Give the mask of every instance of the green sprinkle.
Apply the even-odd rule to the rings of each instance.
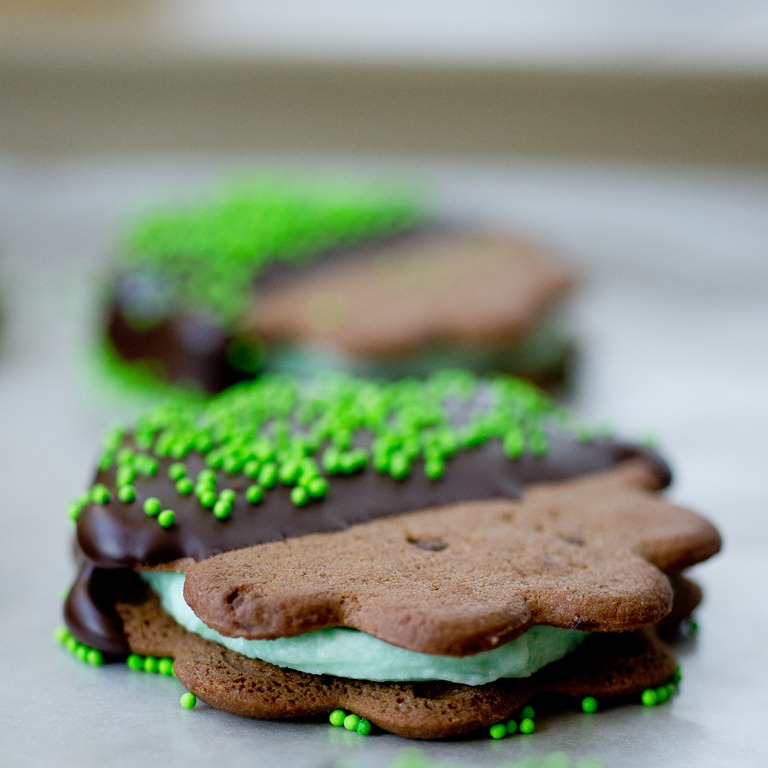
[[[505,725],[507,734],[511,735],[515,733],[518,729],[518,723],[513,719],[509,719]]]
[[[89,649],[86,645],[82,644],[78,644],[75,650],[75,654],[77,658],[81,661],[86,662]]]
[[[59,625],[54,631],[54,638],[56,642],[63,645],[71,635],[68,629],[65,625]]]
[[[669,691],[667,690],[665,686],[661,686],[657,688],[656,687],[655,691],[658,703],[660,704],[665,702],[669,699],[670,695]]]
[[[584,713],[592,714],[596,712],[598,708],[598,704],[596,699],[591,696],[587,696],[582,699],[581,704],[581,708]]]
[[[202,507],[210,509],[213,508],[217,501],[217,496],[214,490],[206,490],[199,493],[198,500]]]
[[[143,509],[146,515],[153,517],[157,516],[160,512],[162,508],[162,505],[159,499],[155,497],[150,497],[145,500],[143,505]]]
[[[533,707],[528,704],[521,709],[520,714],[520,719],[533,719],[535,716],[535,711]]]
[[[330,724],[336,727],[340,727],[344,725],[344,721],[347,714],[344,710],[336,709],[330,713],[329,718]]]
[[[489,731],[491,738],[496,740],[504,738],[507,734],[507,730],[506,726],[502,723],[498,723],[490,727]]]
[[[367,463],[367,457],[365,451],[360,449],[341,454],[338,460],[338,470],[344,474],[351,474],[363,470]]]
[[[121,466],[116,473],[116,484],[119,486],[131,485],[136,478],[136,472],[134,468],[129,466]]]
[[[105,485],[98,483],[93,486],[91,493],[91,501],[96,504],[105,505],[111,500],[111,496]]]
[[[188,477],[184,477],[176,481],[175,487],[177,492],[178,493],[183,496],[190,495],[193,490],[193,483]]]
[[[232,488],[227,488],[222,490],[219,494],[219,500],[234,504],[236,497],[236,493]]]
[[[407,458],[403,453],[392,455],[390,460],[389,473],[395,480],[405,480],[410,474],[410,464]]]
[[[295,461],[288,461],[281,466],[279,470],[278,475],[280,482],[285,485],[292,485],[297,481],[301,471],[299,463]]]
[[[103,655],[99,650],[94,648],[90,648],[87,652],[86,661],[89,665],[94,666],[99,666],[103,665]]]
[[[175,512],[170,509],[166,509],[159,513],[157,519],[160,526],[164,528],[168,528],[174,525],[175,521]]]
[[[126,663],[129,668],[135,671],[139,671],[143,670],[143,659],[140,655],[136,654],[131,654],[126,658]]]
[[[519,727],[520,733],[525,734],[530,734],[534,732],[535,728],[535,724],[533,718],[523,718],[520,722]]]
[[[434,481],[441,479],[445,473],[445,466],[442,460],[432,460],[425,463],[424,469],[426,477]]]
[[[344,719],[343,723],[343,727],[347,730],[351,731],[355,731],[360,721],[360,717],[355,714],[348,714]]]
[[[368,736],[371,732],[372,728],[372,724],[367,719],[361,718],[358,723],[355,730],[357,731],[357,733],[363,736]]]
[[[214,504],[213,511],[214,517],[220,520],[228,519],[231,516],[233,509],[232,503],[225,499],[220,499]]]
[[[518,429],[507,434],[503,442],[503,449],[506,456],[511,459],[518,459],[523,453],[525,442],[523,433]]]
[[[264,438],[260,438],[254,445],[253,452],[257,459],[262,462],[271,461],[275,455],[274,449],[270,442]]]
[[[197,699],[195,695],[190,692],[185,692],[180,698],[180,704],[183,709],[188,710],[194,709],[197,703]]]
[[[168,470],[168,474],[169,478],[176,481],[182,478],[186,477],[186,466],[182,463],[177,462],[170,465]]]
[[[167,657],[159,658],[157,670],[159,674],[167,676],[173,676],[173,660]]]
[[[134,501],[136,497],[136,493],[135,488],[131,485],[125,485],[118,488],[118,497],[122,502],[126,503],[130,503]]]
[[[197,476],[197,484],[210,484],[215,485],[217,479],[215,471],[209,468],[205,468],[200,471]]]
[[[335,448],[329,448],[323,453],[322,464],[325,470],[330,474],[338,474],[341,470],[340,452]]]
[[[641,695],[641,701],[644,706],[649,707],[656,706],[658,703],[658,697],[655,690],[651,689],[645,689]]]
[[[214,469],[218,469],[222,467],[224,462],[224,457],[219,453],[212,451],[207,454],[206,459],[206,463],[209,468]]]
[[[261,466],[261,462],[254,460],[246,462],[243,468],[243,473],[248,477],[252,479],[256,478],[258,476]]]
[[[291,490],[290,497],[293,504],[300,507],[306,505],[309,500],[309,495],[306,489],[300,486],[296,486]]]
[[[232,456],[226,456],[223,463],[223,468],[226,473],[232,475],[237,474],[242,468],[243,464],[242,460],[236,457]]]
[[[306,490],[311,497],[317,499],[322,498],[328,493],[328,482],[325,478],[319,477],[314,477],[307,483]]]
[[[373,465],[375,470],[380,473],[384,473],[385,474],[389,472],[390,462],[390,456],[386,453],[381,452],[374,455]]]
[[[135,457],[135,452],[132,448],[124,447],[118,451],[117,455],[117,459],[118,463],[122,465],[126,465],[133,461]],[[137,439],[140,435],[136,435]]]
[[[138,455],[135,461],[136,470],[140,473],[147,476],[152,476],[156,474],[159,468],[159,463],[149,455]]]
[[[258,481],[259,485],[265,489],[269,489],[273,488],[277,480],[277,468],[276,464],[270,462],[263,465],[260,471],[259,470]]]
[[[246,490],[246,498],[248,502],[252,504],[256,504],[260,503],[263,499],[264,495],[264,491],[260,486],[256,485],[250,485]]]
[[[153,656],[146,656],[143,661],[142,667],[144,672],[151,673],[157,673],[158,669],[158,660]]]
[[[101,458],[98,464],[99,470],[104,471],[108,470],[112,467],[114,459],[112,453],[107,453]]]
[[[180,441],[172,444],[170,451],[170,454],[173,458],[178,459],[184,458],[188,453],[191,447],[191,445],[185,441]]]

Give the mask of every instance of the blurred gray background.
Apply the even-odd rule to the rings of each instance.
[[[0,8],[0,147],[24,155],[129,151],[146,149],[307,151],[497,157],[521,154],[543,157],[724,164],[751,167],[768,165],[768,6],[760,0],[630,0],[618,4],[607,0],[390,0],[383,4],[346,0],[2,0]]]
[[[218,0],[0,0],[0,445],[4,532],[0,540],[0,695],[0,765],[197,765],[390,768],[409,745],[395,736],[356,737],[325,725],[248,722],[200,707],[190,713],[179,709],[180,684],[173,680],[84,666],[52,643],[63,591],[73,572],[65,505],[87,485],[99,439],[108,424],[131,417],[140,404],[116,397],[90,370],[90,348],[98,326],[100,289],[110,266],[117,226],[134,207],[212,184],[236,169],[334,171],[417,180],[438,210],[458,219],[512,228],[549,247],[583,275],[570,315],[581,361],[569,404],[585,419],[610,424],[629,436],[657,435],[676,472],[671,497],[708,515],[724,534],[724,553],[695,571],[706,592],[698,636],[678,647],[685,678],[679,695],[662,708],[626,707],[592,717],[571,712],[540,720],[532,737],[419,745],[423,755],[445,766],[511,766],[525,758],[566,751],[574,763],[592,756],[603,766],[761,766],[768,762],[764,720],[768,705],[768,616],[762,591],[768,571],[768,4],[754,0],[679,2],[391,0],[387,3]]]

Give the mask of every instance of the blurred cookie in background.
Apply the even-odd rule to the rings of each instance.
[[[387,187],[335,182],[268,180],[228,187],[206,203],[153,210],[138,218],[124,234],[110,291],[102,352],[111,369],[141,382],[163,382],[215,392],[267,370],[306,375],[329,369],[376,377],[421,376],[444,366],[513,373],[547,384],[563,379],[571,347],[561,308],[574,283],[571,272],[544,253],[511,235],[455,228],[426,211],[413,195]]]

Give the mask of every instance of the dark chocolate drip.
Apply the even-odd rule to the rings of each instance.
[[[135,501],[129,505],[118,501],[86,507],[80,515],[77,530],[78,545],[90,562],[82,569],[68,599],[65,612],[70,629],[81,641],[112,653],[128,651],[119,620],[111,606],[130,582],[135,567],[159,565],[183,558],[204,559],[220,552],[311,533],[336,531],[379,517],[464,501],[497,498],[520,498],[526,484],[560,480],[608,469],[625,460],[643,456],[658,472],[660,486],[666,486],[671,478],[668,466],[658,455],[639,446],[604,437],[583,443],[567,432],[550,433],[548,452],[540,458],[527,453],[514,462],[505,456],[499,441],[491,441],[478,448],[460,452],[448,461],[446,476],[436,482],[428,479],[417,462],[408,480],[398,481],[370,469],[352,476],[334,477],[324,500],[299,508],[290,501],[288,489],[279,487],[267,493],[259,505],[250,505],[242,495],[249,482],[243,475],[230,478],[227,485],[239,493],[231,517],[220,522],[192,496],[179,496],[167,476],[167,462],[163,463],[157,475],[139,484]],[[143,501],[150,496],[158,497],[175,510],[177,523],[167,530],[143,513]],[[189,456],[187,462],[191,475],[204,466],[201,457]],[[96,478],[114,492],[114,476],[104,471]]]
[[[126,309],[127,298],[115,299],[109,308],[107,322],[107,337],[115,352],[126,362],[143,366],[152,375],[160,380],[203,389],[208,392],[218,392],[247,378],[246,374],[232,366],[228,358],[228,350],[235,337],[218,324],[198,316],[173,315],[142,325],[130,319],[130,314]],[[129,294],[133,289],[127,281],[121,288],[121,294]]]
[[[105,653],[118,656],[124,655],[130,651],[123,632],[122,622],[115,610],[116,599],[129,599],[133,596],[142,592],[145,588],[136,572],[130,569],[101,569],[86,561],[82,565],[75,581],[68,594],[64,608],[64,619],[75,637]]]

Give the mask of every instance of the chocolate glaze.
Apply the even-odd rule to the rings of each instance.
[[[135,567],[162,565],[183,558],[200,560],[221,552],[310,533],[336,531],[378,517],[474,499],[522,497],[524,485],[573,477],[607,469],[625,460],[642,457],[655,468],[661,488],[672,479],[667,464],[655,453],[636,445],[603,437],[582,443],[568,432],[549,433],[549,449],[542,458],[527,453],[515,462],[505,456],[499,441],[491,441],[480,447],[458,453],[448,461],[446,475],[437,482],[427,479],[418,463],[407,480],[398,481],[369,469],[353,476],[333,477],[326,498],[298,509],[290,500],[288,489],[280,487],[266,493],[263,501],[254,507],[245,500],[242,492],[251,481],[239,474],[222,482],[238,492],[232,516],[224,521],[216,520],[209,510],[203,509],[194,496],[180,497],[167,476],[168,460],[162,462],[158,475],[136,484],[137,498],[130,505],[114,500],[105,505],[90,505],[81,512],[77,527],[77,542],[86,560],[66,602],[65,616],[72,633],[83,642],[111,653],[128,652],[120,622],[113,609],[116,598],[136,588]],[[143,500],[154,495],[176,511],[176,525],[166,530],[142,512]],[[190,455],[186,461],[191,475],[204,467],[201,455]],[[97,480],[114,491],[114,470],[97,473]]]

